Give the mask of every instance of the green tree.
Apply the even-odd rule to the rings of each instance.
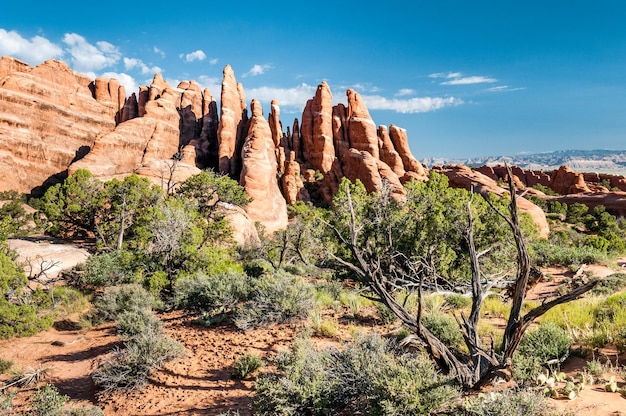
[[[153,206],[164,197],[162,190],[158,187],[150,184],[148,179],[132,174],[123,180],[113,179],[105,183],[102,195],[105,202],[101,208],[96,228],[100,241],[105,247],[114,248],[118,250],[122,249],[125,237],[134,231],[133,227],[149,207]]]
[[[352,277],[370,289],[375,299],[387,306],[413,333],[440,367],[453,374],[464,389],[478,388],[496,377],[513,378],[513,355],[530,324],[554,306],[575,299],[593,288],[599,281],[590,282],[524,313],[522,311],[531,270],[530,260],[524,239],[513,181],[509,180],[509,196],[500,202],[487,198],[458,195],[448,201],[448,197],[456,192],[446,188],[445,179],[431,174],[430,184],[418,185],[437,190],[431,194],[425,192],[420,202],[409,196],[405,206],[395,202],[385,190],[376,196],[364,193],[362,185],[343,182],[334,201],[334,211],[328,222],[330,232],[328,242],[329,254],[339,267],[350,272]],[[491,261],[484,259],[499,249],[501,239],[513,242],[516,251],[512,289],[511,309],[502,338],[501,354],[496,354],[493,344],[484,346],[478,332],[478,326],[483,302],[489,289],[498,279],[499,275],[488,271]],[[471,293],[472,305],[469,317],[464,314],[457,318],[468,354],[457,351],[428,329],[422,318],[422,290],[445,282],[449,289],[457,290],[463,281],[467,282],[464,290]],[[466,252],[469,266],[469,277],[446,282],[436,267],[451,267],[460,253]],[[493,221],[480,221],[479,215],[486,215],[485,205],[477,200],[485,201],[494,213],[502,219],[509,229],[505,235]],[[417,313],[409,309],[394,294],[398,290],[415,293],[417,297]],[[447,228],[461,228],[462,241],[455,240],[454,232]],[[496,261],[505,267],[504,274],[511,273],[503,261]],[[465,222],[461,221],[463,204],[466,210]],[[508,215],[500,209],[505,203],[508,209]],[[454,278],[453,273],[448,273],[448,278]]]
[[[218,174],[211,171],[203,171],[200,173],[190,177],[179,185],[176,191],[176,197],[187,199],[193,203],[201,214],[207,216],[213,216],[218,207],[218,203],[221,202],[243,207],[247,204],[249,200],[243,188],[234,180],[227,176]]]
[[[98,211],[104,206],[103,192],[103,183],[94,177],[89,171],[81,169],[70,176],[61,184],[57,184],[49,188],[41,199],[40,204],[40,209],[45,215],[48,221],[46,230],[53,235],[63,237],[75,236],[86,237],[95,231]]]

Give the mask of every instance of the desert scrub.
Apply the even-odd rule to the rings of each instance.
[[[481,311],[481,317],[489,316],[492,317],[507,319],[511,308],[510,304],[504,303],[501,297],[497,295],[491,295],[484,299],[483,305]]]
[[[294,276],[279,270],[271,275],[267,275],[258,279],[254,284],[249,301],[240,306],[236,312],[235,323],[238,328],[245,330],[263,326],[273,323],[279,323],[306,318],[314,304],[314,288],[301,277]]]
[[[231,373],[234,379],[244,379],[258,370],[264,366],[263,359],[259,356],[251,353],[247,353],[235,361],[235,363],[233,364]]]
[[[610,295],[626,288],[626,273],[615,273],[601,279],[600,283],[593,289],[592,289],[591,293],[597,295]]]
[[[481,416],[485,415],[510,416],[550,416],[554,414],[545,404],[545,397],[538,392],[530,390],[505,390],[501,392],[494,392],[486,394],[479,394],[478,396],[466,399],[454,414],[461,416]]]
[[[463,342],[463,337],[457,322],[451,317],[441,312],[437,313],[427,313],[422,318],[422,324],[436,337],[453,350],[458,350],[461,346]]]
[[[184,350],[182,344],[166,336],[159,330],[154,330],[149,328],[125,342],[125,348],[115,350],[111,356],[92,373],[92,378],[97,386],[104,391],[112,391],[121,389],[138,390],[147,385],[149,376],[157,369],[161,367],[167,362],[180,357]]]
[[[309,313],[311,319],[313,331],[315,335],[322,337],[329,337],[331,338],[336,336],[338,332],[339,326],[338,322],[336,318],[324,318],[321,312],[317,310],[314,310]]]
[[[49,384],[41,388],[37,389],[32,399],[29,407],[32,415],[39,416],[59,416],[63,414],[65,403],[69,400],[69,396],[61,395],[56,387]]]
[[[252,406],[255,415],[305,415],[319,416],[332,414],[403,415],[429,414],[442,408],[459,394],[447,379],[438,374],[431,361],[425,355],[398,355],[392,345],[380,336],[375,334],[367,336],[358,335],[352,343],[346,344],[342,350],[316,350],[308,340],[300,338],[295,342],[292,350],[277,357],[276,363],[281,375],[264,375],[258,378]]]
[[[16,392],[9,391],[5,390],[0,390],[0,415],[9,415],[13,414],[13,400],[16,394]]]
[[[180,277],[174,284],[174,302],[177,307],[197,312],[214,313],[231,310],[241,301],[247,299],[251,290],[251,282],[249,277],[245,273],[229,272],[213,275],[207,275],[199,271],[196,275]]]
[[[123,339],[130,339],[146,331],[160,332],[162,328],[162,323],[154,315],[151,310],[147,309],[135,309],[137,310],[123,311],[118,314],[115,322],[118,336]]]
[[[553,266],[560,265],[565,266],[585,264],[607,264],[609,260],[606,253],[589,246],[572,246],[553,244],[545,240],[538,240],[530,244],[529,249],[533,263],[537,266]]]
[[[155,307],[160,307],[160,302],[148,291],[138,284],[127,284],[123,285],[108,287],[100,297],[95,300],[94,304],[99,315],[106,320],[116,320],[118,315],[124,311],[151,310]]]
[[[12,361],[1,358],[0,359],[0,374],[3,374],[7,372],[12,368],[13,364],[13,362]]]
[[[132,269],[129,264],[133,254],[126,251],[120,250],[110,252],[97,254],[88,258],[84,266],[84,272],[80,278],[79,283],[86,286],[103,287],[129,283],[127,276],[132,276]]]
[[[526,332],[520,343],[513,360],[515,377],[518,381],[525,382],[529,381],[542,371],[542,365],[551,360],[557,360],[569,353],[572,344],[572,340],[567,331],[552,323],[541,324],[537,329]]]
[[[469,297],[461,294],[455,293],[451,294],[445,296],[444,300],[445,302],[445,306],[451,309],[457,310],[460,309],[469,308],[472,304],[472,299]]]

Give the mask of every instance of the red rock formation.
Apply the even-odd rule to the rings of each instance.
[[[470,189],[481,194],[493,194],[502,196],[508,192],[497,184],[497,182],[490,178],[465,166],[445,166],[438,171],[444,174],[448,177],[450,186],[458,188]],[[518,197],[517,204],[520,211],[526,212],[531,216],[541,238],[547,238],[549,234],[550,230],[545,214],[541,208],[522,197]]]
[[[332,114],[333,118],[332,126],[333,132],[333,140],[336,156],[342,160],[346,153],[350,148],[350,142],[346,132],[347,120],[347,112],[345,106],[341,103],[336,106],[334,105]]]
[[[72,164],[69,168],[70,174],[78,169],[88,169],[97,177],[106,179],[130,174],[155,161],[171,159],[178,151],[181,145],[180,141],[181,131],[181,118],[178,108],[182,101],[183,90],[170,87],[163,83],[161,76],[157,73],[150,88],[150,96],[159,97],[149,101],[145,106],[145,112],[144,116],[127,121],[118,125],[115,130],[99,137],[88,154],[82,159]],[[160,92],[152,94],[152,90]]]
[[[566,166],[562,166],[553,172],[550,178],[550,187],[557,193],[562,195],[569,194],[581,193],[590,191],[585,182],[583,175],[575,172],[570,168]]]
[[[186,145],[193,139],[199,137],[202,129],[203,109],[203,96],[201,87],[194,81],[183,81],[177,86],[181,95],[180,99],[180,103],[176,105],[180,112],[180,146]]]
[[[116,110],[108,103],[97,102],[92,95],[92,79],[74,72],[64,62],[49,60],[34,68],[12,58],[4,57],[0,61],[0,144],[0,191],[11,190],[28,193],[41,185],[48,179],[65,171],[72,160],[83,155],[94,143],[96,136],[113,130],[115,123],[113,116]]]
[[[290,151],[288,142],[282,130],[282,125],[280,121],[280,108],[276,100],[271,100],[271,110],[268,117],[268,121],[272,135],[272,139],[274,143],[278,168],[279,173],[283,173],[285,169],[286,155]]]
[[[150,94],[149,87],[145,86],[140,86],[139,88],[138,103],[138,116],[142,118],[145,114],[145,107],[150,98],[149,99]]]
[[[304,156],[304,158],[313,170],[318,170],[323,174],[330,171],[335,155],[333,144],[332,113],[332,96],[328,83],[324,82],[318,86],[315,97],[307,103],[302,116],[301,136]]]
[[[376,130],[376,126],[371,117],[360,95],[350,88],[346,92],[348,100],[347,117],[348,135],[351,148],[367,152],[375,159],[379,159],[379,154],[378,139]]]
[[[138,104],[135,93],[132,93],[131,96],[126,99],[122,109],[121,116],[121,122],[127,121],[132,119],[138,117]]]
[[[197,165],[202,168],[211,168],[217,171],[219,167],[218,164],[218,135],[217,135],[219,123],[218,117],[217,104],[214,98],[207,88],[203,92],[202,128],[199,140],[195,143],[197,155]]]
[[[238,129],[242,121],[242,98],[240,94],[240,88],[237,84],[234,72],[228,64],[223,71],[223,77],[221,93],[221,100],[220,121],[218,129],[218,143],[219,171],[223,173],[236,174],[237,159],[241,156],[236,154]],[[245,97],[243,97],[243,105],[245,110]]]
[[[363,184],[368,192],[379,192],[383,190],[383,180],[384,178],[390,187],[391,195],[397,200],[402,200],[407,193],[398,178],[385,163],[375,158],[368,152],[352,148],[344,155],[343,164],[343,174],[352,181],[360,180]]]
[[[303,162],[302,155],[302,147],[300,137],[300,130],[299,123],[297,117],[294,120],[292,131],[290,137],[290,150],[295,153],[295,160],[299,162]]]
[[[284,173],[281,178],[281,182],[283,194],[286,200],[287,204],[293,204],[298,201],[309,201],[310,197],[305,187],[300,174],[300,164],[295,159],[295,152],[290,152],[287,160],[285,163]]]
[[[396,151],[399,154],[406,172],[405,176],[401,178],[402,182],[413,179],[416,180],[424,180],[428,178],[428,173],[422,164],[414,158],[410,150],[406,130],[398,127],[392,124],[389,127],[390,138]]]
[[[32,67],[26,63],[15,58],[5,56],[0,57],[0,79],[11,73],[18,73],[16,72],[26,73],[31,71]]]
[[[378,133],[380,154],[381,160],[387,164],[398,178],[402,178],[405,174],[404,166],[400,156],[394,147],[386,127],[382,125],[378,127]]]
[[[252,116],[250,120],[248,135],[245,140],[242,151],[242,158],[243,166],[240,179],[240,183],[252,200],[246,207],[246,211],[253,221],[260,221],[266,227],[266,231],[270,233],[287,226],[288,219],[285,200],[282,195],[278,186],[277,175],[277,163],[275,155],[275,148],[270,127],[263,115],[260,103],[253,99],[251,103]]]

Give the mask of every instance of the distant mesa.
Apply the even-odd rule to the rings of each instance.
[[[361,96],[352,89],[346,91],[346,104],[333,105],[332,92],[325,82],[319,85],[313,97],[304,104],[302,116],[283,128],[279,103],[273,100],[266,117],[259,102],[253,99],[248,106],[242,84],[238,83],[231,66],[224,67],[219,109],[214,95],[194,81],[184,81],[173,87],[157,73],[150,84],[129,95],[116,79],[100,77],[94,80],[74,72],[63,61],[49,60],[34,68],[12,57],[1,57],[0,62],[0,191],[12,189],[35,194],[48,184],[57,182],[79,169],[88,169],[96,176],[104,180],[136,173],[162,185],[167,181],[179,182],[205,168],[211,168],[237,179],[254,201],[246,209],[249,220],[262,222],[269,232],[285,227],[287,223],[286,205],[299,201],[313,200],[330,202],[342,178],[361,181],[370,193],[389,185],[392,197],[402,201],[406,194],[403,184],[411,180],[427,180],[429,170],[412,155],[405,130],[397,126],[376,126]],[[607,177],[588,177],[565,170],[551,177],[539,172],[523,173],[516,170],[516,181],[525,187],[533,183],[547,183],[565,194],[595,192]],[[496,168],[471,170],[470,168],[438,168],[450,177],[450,184],[502,193],[497,184],[502,172]],[[530,212],[544,235],[548,232],[545,217],[536,206],[527,201],[520,208]],[[625,179],[609,178],[619,189],[626,189]]]

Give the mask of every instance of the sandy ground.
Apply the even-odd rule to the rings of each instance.
[[[187,353],[184,357],[168,364],[152,376],[149,385],[141,391],[97,395],[90,374],[111,350],[120,345],[112,324],[104,325],[85,332],[52,329],[32,337],[0,341],[0,357],[13,361],[18,368],[43,366],[47,368],[47,377],[39,386],[49,382],[55,384],[63,394],[68,395],[74,404],[94,404],[103,409],[106,415],[215,415],[228,410],[238,410],[241,415],[251,415],[249,407],[253,391],[254,380],[236,380],[231,377],[231,366],[241,355],[251,352],[270,360],[279,350],[288,348],[296,335],[307,323],[276,325],[268,328],[243,332],[230,325],[220,325],[208,328],[192,324],[193,318],[179,311],[161,315],[166,333],[184,344]],[[616,393],[605,393],[602,384],[586,388],[576,400],[548,400],[551,404],[563,410],[568,410],[577,415],[590,416],[626,415],[626,400]],[[15,414],[23,414],[34,391],[32,387],[20,390],[15,401]],[[565,363],[564,371],[575,376],[587,363],[581,358],[573,357]],[[533,288],[533,295],[536,299],[549,290],[550,282]],[[350,321],[340,321],[340,332],[348,337]],[[610,268],[594,268],[594,274],[599,276],[614,273]],[[556,281],[567,273],[562,269],[550,269]],[[336,344],[336,341],[320,339],[320,345]],[[362,324],[372,327],[372,320],[366,320]],[[619,377],[620,388],[625,381]],[[4,375],[0,380],[6,380],[10,376]]]

